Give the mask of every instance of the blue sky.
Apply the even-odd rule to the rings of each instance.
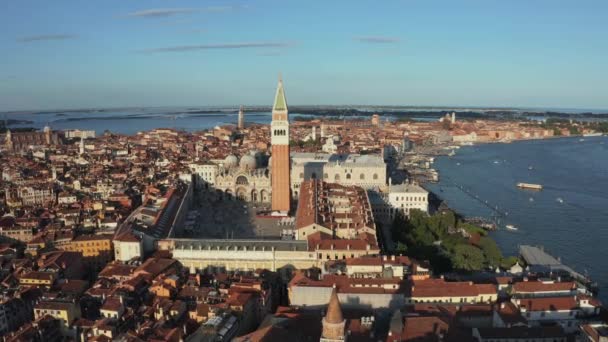
[[[101,1],[65,0],[4,0],[0,7],[0,111],[6,110],[136,106],[189,106],[251,104],[271,104],[278,72],[282,72],[289,104],[317,104],[495,106],[585,108],[608,108],[608,1],[512,0],[495,0],[309,1],[267,1],[215,2],[199,0],[105,0]]]

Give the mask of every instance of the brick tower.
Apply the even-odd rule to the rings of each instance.
[[[343,316],[338,297],[335,288],[334,288],[331,295],[326,314],[322,321],[322,334],[319,342],[341,342],[346,341],[345,330],[345,324],[346,322]]]
[[[271,207],[273,211],[281,212],[287,214],[290,209],[290,203],[291,199],[290,190],[290,161],[289,138],[289,131],[288,110],[281,77],[280,76],[272,110],[271,133],[272,156],[271,165],[272,199]]]
[[[244,108],[241,104],[238,114],[238,117],[237,128],[240,130],[244,129]]]

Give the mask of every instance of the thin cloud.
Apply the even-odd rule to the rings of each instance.
[[[211,7],[199,8],[162,8],[148,9],[132,12],[127,14],[126,17],[149,18],[163,18],[175,16],[177,15],[188,14],[199,12],[206,12],[211,13],[224,12],[243,8],[247,8],[247,6],[209,6]]]
[[[149,53],[170,52],[185,52],[189,51],[210,50],[231,49],[268,48],[281,48],[290,46],[291,44],[283,42],[247,42],[245,43],[230,43],[216,44],[194,45],[187,45],[148,49],[140,50],[139,52]]]
[[[38,35],[28,36],[22,37],[17,39],[18,42],[26,43],[40,41],[62,40],[64,40],[73,39],[77,37],[76,35],[64,34],[48,34],[44,35]]]
[[[199,11],[199,9],[191,8],[163,8],[159,9],[149,9],[137,11],[127,14],[127,16],[131,17],[154,18],[168,17],[181,14],[187,14],[197,12]]]
[[[400,39],[392,37],[376,36],[359,36],[354,38],[356,40],[360,42],[367,43],[377,44],[381,44],[396,43],[400,42]]]
[[[267,52],[263,52],[256,54],[259,56],[279,56],[283,54],[279,51],[269,51]]]

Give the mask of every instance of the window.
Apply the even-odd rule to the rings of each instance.
[[[323,177],[324,179],[328,179],[328,174],[326,173],[324,173]]]
[[[364,180],[365,178],[365,176],[362,172],[360,175],[360,180]]]
[[[351,178],[351,174],[347,174],[346,177],[347,180],[350,180]]]
[[[373,175],[373,180],[377,180],[378,179],[378,175],[376,174]]]
[[[334,178],[335,181],[339,181],[340,179],[340,178],[339,174],[336,174]]]

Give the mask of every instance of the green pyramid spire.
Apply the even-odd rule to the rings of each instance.
[[[273,108],[273,112],[278,111],[286,111],[287,109],[287,105],[283,87],[283,83],[281,78],[279,78],[279,81],[277,89],[274,103]]]

